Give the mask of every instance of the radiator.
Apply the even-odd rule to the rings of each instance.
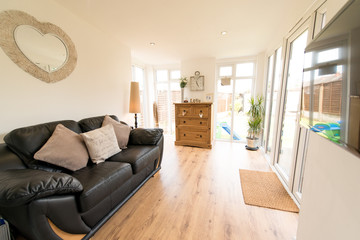
[[[4,219],[0,218],[0,240],[11,240],[11,237],[8,223]]]

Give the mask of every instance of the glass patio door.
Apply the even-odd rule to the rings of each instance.
[[[282,47],[279,47],[274,54],[270,56],[269,60],[267,85],[266,92],[266,103],[265,116],[264,129],[263,144],[265,151],[271,158],[271,162],[273,165],[273,155],[274,149],[273,143],[276,138],[275,133],[276,126],[279,106],[278,105],[278,100],[280,92],[281,84],[282,67],[283,63],[282,54]]]
[[[255,79],[255,62],[248,61],[248,62],[235,63],[219,66],[217,85],[216,120],[216,126],[215,137],[217,140],[246,141],[248,125],[248,117],[246,114],[249,109],[249,100],[252,94],[253,88],[253,83]]]
[[[304,53],[308,38],[308,29],[301,29],[288,39],[287,59],[287,67],[285,70],[286,81],[284,81],[283,90],[284,95],[283,96],[281,121],[280,132],[278,139],[278,148],[276,162],[275,166],[279,173],[290,188],[293,180],[296,157],[296,152],[299,141],[299,118],[301,95],[301,91],[303,71]]]

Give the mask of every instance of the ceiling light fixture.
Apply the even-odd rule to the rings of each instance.
[[[156,44],[154,42],[150,42],[150,45],[153,46]]]
[[[222,30],[221,35],[226,35],[227,33],[227,31],[223,31]]]

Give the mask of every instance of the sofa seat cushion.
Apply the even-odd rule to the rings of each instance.
[[[114,162],[107,162],[107,161],[96,165],[92,165],[84,168],[72,173],[71,175],[80,181],[83,187],[83,190],[79,197],[79,203],[81,211],[84,212],[89,210],[103,199],[110,195],[115,191],[123,184],[132,177],[132,172],[130,164],[126,163]]]
[[[142,170],[151,163],[152,165],[154,161],[160,158],[160,153],[159,148],[158,146],[150,145],[128,145],[128,148],[123,150],[119,153],[113,156],[106,161],[108,161],[123,162],[131,164],[132,169],[134,174],[136,174]]]

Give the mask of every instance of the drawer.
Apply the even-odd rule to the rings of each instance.
[[[187,117],[191,115],[191,106],[177,106],[176,109],[176,115],[179,117],[185,117],[185,116]]]
[[[200,142],[204,142],[204,143],[208,142],[209,138],[209,131],[198,131],[200,130],[193,131],[185,129],[178,129],[178,136],[177,140],[180,141],[185,141]]]
[[[200,105],[201,106],[193,106],[192,113],[192,115],[200,118],[208,118],[209,114],[209,108],[208,106],[204,106]]]
[[[178,118],[177,123],[178,126],[187,126],[204,127],[209,127],[208,123],[208,119],[194,118]]]

